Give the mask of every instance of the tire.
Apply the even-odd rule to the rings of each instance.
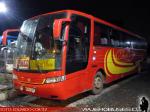
[[[91,93],[95,95],[101,93],[101,92],[103,88],[103,74],[101,72],[97,72],[95,76],[94,75],[93,83],[93,87],[91,91]]]

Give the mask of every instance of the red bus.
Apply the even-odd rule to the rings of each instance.
[[[10,34],[10,33],[18,33],[19,32],[19,29],[8,29],[4,31],[2,36],[2,45],[5,46],[8,44],[8,40],[13,41],[17,40],[17,37],[16,36],[13,37],[12,35],[12,38],[11,37],[10,38],[8,34]],[[12,40],[11,40],[12,39]]]
[[[70,10],[64,10],[62,11],[54,12],[45,14],[38,16],[32,18],[24,21],[19,34],[17,42],[17,48],[16,52],[14,65],[13,80],[15,89],[23,93],[50,99],[55,99],[64,100],[86,91],[90,91],[94,94],[97,94],[101,92],[104,84],[108,83],[134,73],[140,71],[142,61],[145,57],[146,53],[146,48],[147,44],[143,38],[122,28],[105,21],[84,13],[76,11]]]
[[[12,73],[13,69],[13,52],[15,41],[17,40],[17,36],[13,36],[13,35],[17,35],[17,34],[19,31],[19,29],[8,29],[4,31],[2,35],[1,37],[0,35],[0,53],[1,61],[3,62],[0,62],[4,64],[2,64],[3,68],[2,71],[5,72]]]

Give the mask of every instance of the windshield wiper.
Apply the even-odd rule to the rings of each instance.
[[[22,32],[21,33],[21,37],[22,35],[23,39],[27,41],[28,37],[27,35]]]

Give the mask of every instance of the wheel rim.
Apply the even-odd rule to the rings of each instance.
[[[94,87],[98,89],[101,88],[101,84],[102,86],[101,82],[101,78],[100,77],[96,77],[95,80],[94,85],[96,86]]]

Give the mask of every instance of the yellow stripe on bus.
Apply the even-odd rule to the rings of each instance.
[[[113,51],[113,58],[115,63],[119,65],[128,66],[130,66],[134,64],[132,63],[122,62],[117,60],[115,56],[114,49]]]
[[[116,75],[126,73],[131,71],[135,69],[137,66],[135,65],[128,67],[129,66],[125,67],[117,66],[113,63],[112,54],[112,50],[111,50],[107,51],[107,52],[105,56],[105,66],[104,67],[106,72],[108,76],[110,76],[109,72],[110,73],[115,75],[116,73]]]

